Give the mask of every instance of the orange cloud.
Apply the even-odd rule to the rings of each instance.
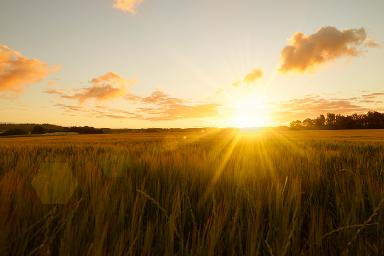
[[[128,111],[126,110],[110,108],[103,106],[99,106],[88,108],[86,106],[82,105],[71,105],[59,103],[55,105],[55,106],[64,110],[64,112],[65,112],[71,116],[75,115],[76,116],[87,115],[85,116],[100,118],[125,119],[142,119],[142,117],[133,112]]]
[[[109,72],[99,77],[95,78],[90,81],[92,87],[84,88],[78,92],[73,95],[62,95],[63,98],[76,99],[80,101],[78,102],[83,102],[90,99],[103,100],[108,100],[118,98],[124,96],[126,93],[126,86],[132,82],[123,78],[117,74],[112,72]],[[57,94],[57,90],[55,93]],[[45,92],[49,93],[48,91]]]
[[[114,0],[114,8],[121,10],[121,11],[133,14],[135,13],[137,8],[143,1],[144,0]]]
[[[170,97],[162,91],[156,90],[150,96],[146,97],[135,96],[135,103],[141,104],[129,110],[110,108],[102,106],[97,106],[94,108],[88,109],[83,105],[75,106],[77,105],[56,104],[56,106],[61,108],[66,112],[79,114],[86,114],[94,117],[101,118],[128,119],[132,119],[152,121],[167,121],[181,119],[214,117],[218,115],[218,104],[211,103],[205,104],[187,104],[187,101],[183,99]],[[46,91],[46,93],[57,94],[61,94],[61,91],[52,90]],[[68,98],[68,95],[63,97]]]
[[[374,93],[366,94],[362,95],[362,98],[367,99],[375,99],[379,97],[384,97],[384,92],[378,92]]]
[[[255,69],[249,73],[245,76],[243,80],[244,80],[245,83],[250,84],[255,82],[259,79],[262,78],[263,74],[262,70],[260,69]]]
[[[50,73],[58,69],[57,68],[51,67],[44,63],[38,60],[34,59],[28,59],[18,52],[4,45],[0,45],[0,91],[14,91],[19,92],[23,90],[25,86],[33,84],[38,82],[44,79]]]
[[[159,90],[155,90],[150,96],[142,98],[142,102],[144,103],[151,104],[168,105],[175,104],[180,104],[184,102],[184,100],[183,99],[175,98],[170,97],[163,92]]]
[[[141,119],[155,121],[165,121],[181,119],[197,118],[201,118],[214,117],[218,115],[217,104],[205,104],[191,105],[175,104],[177,105],[163,106],[159,106],[156,108],[139,108],[138,110],[142,117]]]
[[[340,114],[347,114],[360,113],[368,111],[369,109],[358,104],[359,98],[354,97],[345,99],[330,99],[322,98],[318,96],[305,96],[307,97],[294,99],[279,104],[280,111],[277,111],[274,115],[277,121],[291,121],[297,119],[301,119],[309,117],[313,117],[317,116],[321,114],[331,113]]]
[[[138,108],[136,112],[137,114],[136,118],[144,120],[159,121],[164,121],[181,119],[194,118],[203,118],[216,116],[218,115],[217,104],[187,104],[187,101],[183,99],[171,97],[159,90],[155,90],[150,96],[142,98],[142,103],[151,105],[148,107],[144,107]]]
[[[255,82],[263,77],[263,73],[262,69],[255,69],[253,70],[247,74],[246,74],[242,80],[234,82],[232,85],[236,87],[240,87],[243,83],[250,85],[250,84],[255,83]]]
[[[50,89],[48,89],[44,91],[45,93],[50,94],[63,95],[66,93],[62,90]]]
[[[283,73],[292,71],[303,72],[311,70],[324,63],[343,56],[358,56],[361,52],[361,47],[371,47],[376,45],[373,41],[367,38],[364,28],[356,29],[339,30],[334,27],[322,27],[315,33],[307,36],[300,32],[294,34],[289,45],[284,48],[281,53],[281,57],[282,63],[280,69]]]
[[[368,110],[363,107],[358,105],[353,102],[354,98],[350,99],[327,99],[321,98],[317,96],[309,96],[309,97],[298,99],[294,99],[289,101],[282,105],[284,107],[294,112],[316,113],[317,114],[330,112],[334,112],[346,114],[356,112],[362,112]]]

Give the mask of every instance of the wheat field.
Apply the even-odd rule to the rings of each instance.
[[[209,129],[193,132],[132,133],[128,134],[18,137],[0,139],[0,251],[2,255],[384,255],[384,131],[377,130],[333,131],[249,131]]]

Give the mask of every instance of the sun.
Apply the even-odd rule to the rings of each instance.
[[[233,111],[231,116],[230,121],[231,126],[242,128],[257,127],[265,127],[271,125],[271,117],[269,108],[267,103],[265,97],[260,96],[258,95],[253,94],[241,97],[232,103],[233,107]]]

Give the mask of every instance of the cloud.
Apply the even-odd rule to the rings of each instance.
[[[144,1],[142,0],[114,0],[114,4],[113,7],[127,13],[135,14],[137,7]]]
[[[369,38],[368,38],[365,43],[367,44],[365,45],[371,48],[375,48],[380,46],[380,44],[374,40]]]
[[[151,121],[166,121],[193,118],[204,118],[213,117],[218,115],[218,104],[209,103],[203,104],[192,104],[183,99],[171,97],[159,90],[155,90],[149,97],[143,97],[135,96],[135,98],[140,100],[134,102],[139,105],[128,110],[124,109],[109,108],[104,106],[97,106],[89,108],[83,105],[75,106],[77,105],[56,104],[56,106],[61,108],[65,111],[71,113],[78,113],[87,114],[94,117],[101,118],[126,119],[133,119]],[[51,94],[60,94],[61,92],[52,91]]]
[[[80,106],[69,105],[65,104],[58,103],[54,105],[57,107],[59,107],[63,109],[68,112],[87,112]]]
[[[38,60],[34,59],[29,59],[18,52],[4,45],[0,45],[0,91],[12,91],[19,92],[23,90],[25,86],[33,84],[39,82],[49,75],[48,74],[57,70],[57,67],[52,67]]]
[[[345,114],[362,113],[368,111],[369,109],[365,107],[358,104],[358,98],[340,99],[329,99],[323,98],[319,96],[306,96],[306,97],[294,99],[279,104],[280,111],[277,111],[275,115],[279,121],[291,121],[295,119],[301,119],[309,117],[313,117],[317,116],[321,114],[331,113],[340,114]]]
[[[56,81],[50,80],[52,81],[48,81],[47,84],[48,86],[52,87],[58,85],[58,82]]]
[[[237,81],[232,84],[232,85],[236,87],[240,87],[243,83],[249,85],[255,83],[255,82],[263,77],[263,73],[262,69],[255,69],[253,70],[244,76],[244,77],[241,81]]]
[[[322,98],[318,96],[309,96],[309,97],[298,99],[294,99],[287,102],[283,104],[283,107],[287,108],[292,111],[302,111],[308,113],[325,113],[329,112],[344,113],[359,112],[366,111],[367,109],[354,103],[350,100],[346,99],[328,99]]]
[[[262,78],[263,74],[262,70],[260,69],[255,69],[249,73],[244,77],[243,81],[248,84],[254,83],[255,82],[259,79]]]
[[[362,95],[363,100],[364,99],[376,99],[380,97],[384,96],[384,92],[377,92],[375,93],[366,94]]]
[[[160,106],[156,108],[139,108],[139,111],[142,115],[142,119],[146,120],[157,121],[165,121],[181,119],[198,118],[203,118],[214,117],[218,115],[218,111],[217,107],[220,105],[214,104],[204,104],[190,105],[177,104],[173,105],[165,106]]]
[[[142,98],[142,102],[144,103],[151,104],[165,105],[180,104],[184,102],[184,100],[183,99],[175,98],[170,97],[163,92],[159,90],[155,90],[150,96]]]
[[[65,95],[65,92],[62,90],[50,89],[46,89],[48,90],[43,91],[48,94],[59,95]]]
[[[126,119],[126,116],[118,115],[110,114],[106,114],[101,117],[106,117],[114,119]]]
[[[90,81],[91,85],[90,87],[81,89],[80,91],[72,95],[62,95],[61,98],[73,99],[77,99],[80,103],[91,99],[101,100],[99,101],[109,100],[117,98],[124,96],[127,92],[126,87],[133,82],[128,80],[124,78],[113,72],[109,72],[99,77],[95,78]]]
[[[375,42],[367,38],[364,28],[356,29],[338,30],[336,27],[321,27],[316,33],[307,36],[300,32],[294,34],[289,45],[284,48],[281,52],[281,57],[282,63],[280,69],[280,71],[284,73],[293,71],[302,72],[314,69],[320,65],[327,62],[343,56],[356,56],[360,54],[362,48],[376,46]]]
[[[133,94],[128,94],[123,97],[128,101],[135,103],[139,102],[139,100],[140,102],[142,98],[139,96],[137,96]]]
[[[376,92],[374,93],[365,94],[361,95],[361,99],[359,100],[360,102],[378,106],[379,103],[381,105],[384,101],[384,92]]]
[[[59,103],[55,105],[55,106],[62,109],[68,114],[72,116],[75,115],[86,115],[90,117],[103,118],[108,117],[106,118],[119,119],[128,119],[139,118],[139,116],[135,113],[128,111],[124,110],[105,107],[106,106],[87,107],[83,105],[72,105]]]
[[[184,99],[171,97],[165,93],[159,90],[155,90],[150,96],[142,98],[142,103],[149,105],[144,107],[138,108],[137,111],[141,119],[145,120],[158,121],[164,121],[181,119],[196,118],[204,118],[217,116],[218,114],[217,104],[207,103],[209,104],[193,104],[189,103]]]

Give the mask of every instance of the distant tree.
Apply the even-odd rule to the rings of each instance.
[[[366,128],[375,129],[380,128],[384,126],[384,114],[382,114],[378,112],[368,112],[366,116],[366,124],[368,127]]]
[[[85,126],[83,127],[73,127],[69,128],[68,132],[75,132],[81,134],[104,134],[103,129],[97,129],[93,127]]]
[[[316,128],[321,129],[323,129],[325,126],[325,122],[326,120],[324,115],[322,113],[319,117],[314,120],[314,124]]]
[[[354,127],[353,121],[351,117],[347,116],[337,115],[335,117],[335,122],[333,128],[336,129],[353,129]]]
[[[326,122],[326,124],[327,128],[331,128],[330,129],[334,128],[336,121],[336,115],[332,113],[327,113]]]
[[[5,136],[20,135],[24,135],[28,134],[28,132],[22,129],[18,128],[12,128],[14,129],[10,129],[0,134],[1,136]]]
[[[361,114],[343,115],[331,113],[327,113],[327,116],[321,115],[315,119],[306,118],[302,122],[298,120],[291,122],[290,127],[292,129],[384,129],[384,113],[376,112],[369,112],[366,114]]]
[[[309,129],[313,129],[314,125],[314,123],[312,119],[308,118],[307,117],[304,121],[303,119],[302,125],[304,128]]]
[[[354,124],[354,128],[356,129],[360,129],[364,128],[364,116],[366,115],[360,115],[355,113],[351,115],[351,118]]]
[[[32,134],[42,134],[46,133],[46,130],[43,126],[37,125],[33,127],[31,131]]]
[[[292,121],[290,124],[290,128],[295,129],[301,129],[303,128],[302,123],[300,120],[295,120],[297,121]]]

